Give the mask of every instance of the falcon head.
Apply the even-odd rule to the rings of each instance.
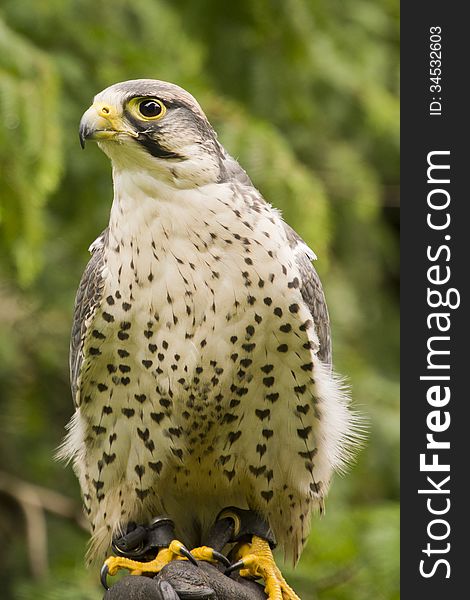
[[[82,148],[87,140],[95,140],[103,151],[109,156],[115,168],[120,169],[156,171],[160,178],[169,179],[183,187],[189,184],[196,185],[220,181],[224,169],[223,164],[225,153],[203,111],[193,96],[179,86],[158,80],[140,79],[118,83],[107,88],[95,96],[92,106],[85,112],[81,120],[79,134]]]

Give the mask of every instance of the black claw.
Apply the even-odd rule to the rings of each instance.
[[[233,572],[238,570],[244,567],[244,563],[243,560],[239,560],[228,567],[225,571],[225,575],[229,575]]]
[[[196,566],[198,566],[198,564],[195,558],[194,557],[186,547],[182,546],[179,551],[181,555],[188,559],[190,562]]]
[[[212,554],[213,558],[221,563],[227,567],[231,567],[231,564],[229,560],[226,556],[219,552],[215,550],[212,550]]]
[[[109,572],[109,571],[108,567],[106,563],[104,563],[101,569],[100,574],[100,580],[105,590],[109,590],[110,589],[107,583],[107,576]]]

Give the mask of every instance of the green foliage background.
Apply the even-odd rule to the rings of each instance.
[[[370,438],[350,473],[334,482],[324,518],[315,520],[311,536],[297,570],[285,572],[304,600],[392,600],[398,598],[398,277],[398,3],[393,0],[269,0],[230,2],[211,0],[1,0],[0,11],[0,455],[3,470],[22,479],[57,491],[78,501],[79,489],[71,470],[51,459],[72,411],[67,368],[68,338],[75,290],[88,257],[87,248],[106,224],[112,194],[109,162],[94,145],[82,154],[78,144],[77,124],[93,95],[116,81],[142,77],[170,80],[190,90],[200,101],[226,147],[240,161],[267,199],[282,210],[287,221],[301,233],[320,257],[317,266],[325,285],[333,324],[335,367],[348,378],[357,407],[370,419]],[[82,562],[87,536],[72,520],[47,515],[48,572],[38,581],[29,572],[24,516],[8,491],[0,487],[0,563],[3,598],[98,599],[97,574],[86,572]]]

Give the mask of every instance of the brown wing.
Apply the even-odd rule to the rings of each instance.
[[[91,246],[92,255],[85,269],[76,295],[70,344],[70,376],[73,400],[78,405],[77,391],[79,375],[83,359],[83,347],[90,321],[101,301],[103,285],[102,270],[104,262],[104,251],[108,238],[108,230],[106,229]]]
[[[320,345],[318,355],[321,361],[330,366],[332,363],[332,347],[329,314],[321,282],[319,277],[312,263],[314,255],[307,245],[302,239],[289,225],[285,224],[286,233],[289,244],[294,249],[297,266],[299,269],[301,277],[301,294],[311,313]]]

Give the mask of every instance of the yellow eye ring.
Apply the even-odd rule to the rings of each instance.
[[[167,109],[163,102],[157,98],[147,97],[138,97],[132,99],[129,103],[128,107],[135,115],[144,120],[151,121],[161,119],[165,114]]]

